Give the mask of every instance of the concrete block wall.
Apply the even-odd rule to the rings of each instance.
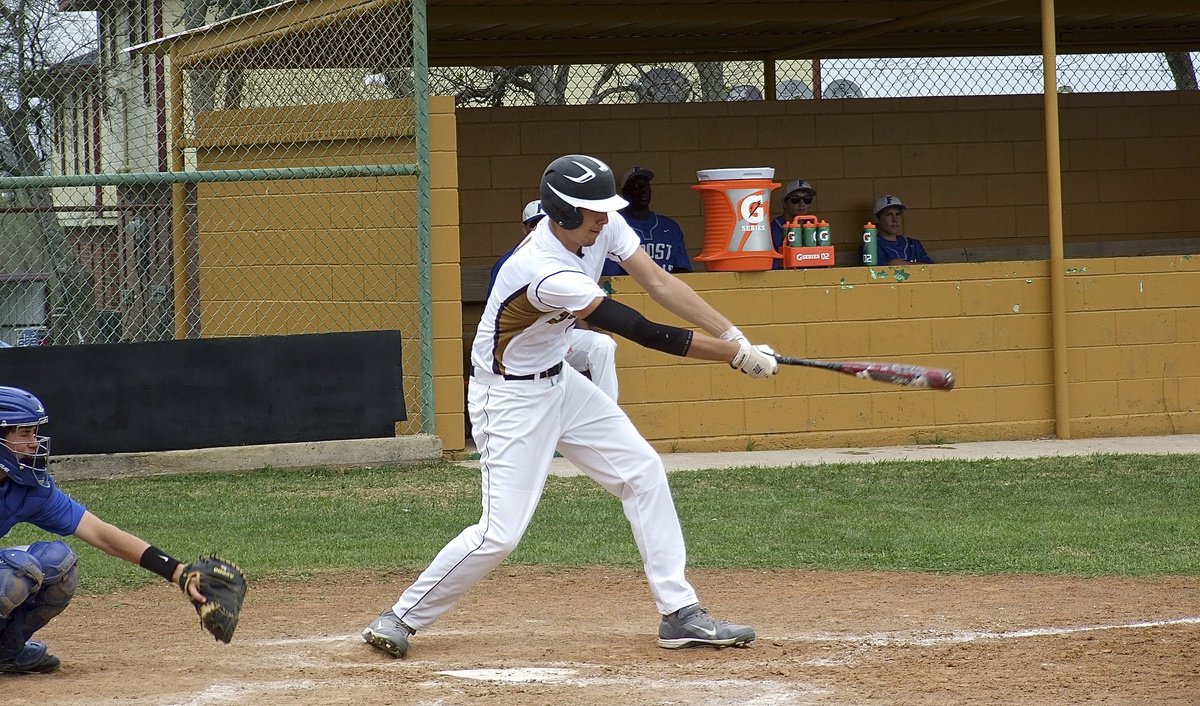
[[[197,191],[202,215],[198,275],[204,336],[261,335],[402,328],[404,337],[403,366],[409,420],[398,425],[399,434],[422,430],[420,333],[417,329],[416,195],[413,177],[386,177],[200,184]],[[197,136],[186,146],[196,148],[199,169],[227,169],[317,165],[402,163],[415,161],[411,136],[412,106],[408,101],[368,101],[330,112],[327,105],[203,112],[197,121]],[[437,96],[430,101],[430,154],[435,432],[449,448],[462,448],[464,429],[461,350],[462,324],[457,140],[453,99]]]
[[[701,252],[704,222],[694,172],[706,168],[774,166],[777,183],[803,176],[818,187],[817,214],[831,221],[840,264],[853,264],[859,231],[877,194],[897,193],[909,204],[908,227],[943,264],[902,268],[847,267],[755,273],[699,273],[682,276],[757,339],[797,356],[895,360],[950,367],[959,374],[959,389],[949,393],[907,391],[823,371],[787,368],[772,382],[752,381],[719,365],[681,361],[622,341],[618,350],[622,405],[661,451],[724,450],[1050,437],[1055,433],[1048,262],[1044,130],[1040,96],[982,97],[615,106],[569,106],[465,110],[458,113],[463,273],[482,273],[519,238],[519,209],[534,197],[543,166],[561,153],[582,152],[604,157],[619,175],[634,163],[656,171],[653,207],[680,220],[693,257]],[[1200,431],[1200,380],[1187,366],[1200,352],[1200,277],[1193,257],[1184,256],[1070,259],[1067,303],[1072,434],[1077,437]],[[1192,214],[1200,205],[1200,95],[1188,92],[1134,94],[1060,95],[1066,253],[1187,248],[1198,234]],[[628,278],[613,279],[617,296],[661,320],[672,320]],[[463,307],[464,339],[473,332],[480,306],[468,300]],[[771,213],[781,212],[776,191]]]
[[[537,195],[538,181],[545,164],[560,154],[583,151],[606,159],[618,175],[634,163],[655,171],[653,208],[681,221],[692,257],[702,250],[704,222],[699,195],[693,189],[697,169],[772,166],[778,183],[802,176],[819,190],[815,213],[830,221],[840,264],[852,264],[859,232],[877,195],[895,192],[909,205],[907,232],[923,240],[939,261],[1033,259],[1047,240],[1044,128],[1041,96],[963,97],[648,105],[567,106],[462,110],[459,118],[464,267],[468,270],[486,267],[517,240],[520,206]],[[1200,93],[1065,94],[1060,96],[1065,230],[1069,256],[1110,242],[1175,241],[1196,236],[1193,213],[1200,204]],[[779,191],[773,195],[773,216],[781,212]]]
[[[681,275],[743,328],[751,339],[799,357],[897,361],[952,368],[959,380],[952,392],[908,390],[823,370],[787,366],[771,381],[752,380],[720,364],[684,361],[621,340],[618,350],[622,407],[660,451],[711,451],[836,446],[866,446],[1051,437],[1055,435],[1053,369],[1048,262],[1002,262],[926,266]],[[1193,364],[1200,352],[1200,257],[1163,256],[1068,261],[1068,317],[1070,421],[1074,437],[1200,432],[1200,373]],[[651,301],[630,277],[613,278],[616,296],[657,320],[683,324]]]
[[[1072,313],[1068,319],[1069,372],[1072,408],[1080,411],[1072,423],[1080,436],[1100,436],[1195,433],[1200,413],[1200,379],[1194,365],[1200,358],[1200,258],[1189,256],[1143,258],[1116,258],[1070,262],[1067,296]]]
[[[434,433],[441,439],[445,448],[460,449],[464,446],[465,416],[465,400],[462,393],[464,376],[461,353],[462,347],[463,313],[461,302],[461,244],[459,175],[457,119],[453,99],[445,96],[429,98],[430,132],[431,245],[433,321],[433,362],[435,417]]]

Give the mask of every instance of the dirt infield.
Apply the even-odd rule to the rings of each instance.
[[[932,576],[923,574],[696,570],[690,575],[714,614],[754,624],[759,639],[747,649],[662,650],[653,644],[657,621],[644,579],[636,570],[501,567],[430,631],[415,636],[409,659],[393,660],[364,645],[357,634],[412,579],[412,574],[330,574],[298,581],[255,581],[233,645],[216,644],[201,633],[192,610],[165,584],[105,597],[82,597],[41,633],[64,663],[56,674],[0,677],[4,703],[221,705],[226,704],[539,704],[640,706],[654,704],[858,704],[1200,704],[1200,578],[1156,579]]]

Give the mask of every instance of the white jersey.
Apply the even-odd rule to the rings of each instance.
[[[606,294],[597,284],[606,258],[622,261],[631,257],[640,246],[641,240],[620,214],[613,212],[594,243],[579,253],[570,252],[551,231],[549,218],[543,218],[500,269],[487,301],[472,347],[471,362],[476,368],[502,375],[527,375],[540,373],[563,361],[570,345],[568,333],[575,325],[574,311],[582,310],[595,299]]]

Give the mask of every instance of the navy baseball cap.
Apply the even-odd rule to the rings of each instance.
[[[631,180],[639,176],[645,177],[648,181],[652,181],[654,178],[654,172],[639,166],[633,166],[626,171],[621,181],[621,189]]]

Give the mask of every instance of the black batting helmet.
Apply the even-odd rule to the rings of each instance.
[[[541,197],[543,210],[552,220],[568,230],[577,228],[584,222],[579,207],[601,212],[617,211],[627,206],[628,202],[617,193],[614,175],[608,165],[596,158],[584,155],[566,155],[556,159],[545,169],[541,183]]]

